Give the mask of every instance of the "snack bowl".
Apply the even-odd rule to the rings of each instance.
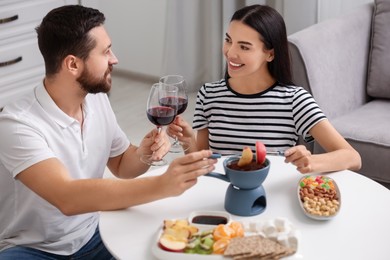
[[[308,175],[301,178],[298,183],[297,192],[299,203],[305,215],[312,219],[319,220],[329,220],[335,217],[339,213],[341,206],[341,198],[339,188],[336,182],[331,178],[327,176],[317,175]]]

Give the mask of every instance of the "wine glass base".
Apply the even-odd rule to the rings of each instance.
[[[184,142],[178,141],[171,145],[171,147],[169,151],[171,153],[179,153],[187,151],[190,147],[190,144],[186,142]]]
[[[142,162],[151,166],[162,166],[167,165],[167,161],[164,159],[158,160],[154,160],[152,159],[152,155],[142,155],[140,158],[140,159]]]

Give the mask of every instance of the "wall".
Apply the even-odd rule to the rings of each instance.
[[[343,14],[350,11],[358,6],[366,3],[373,2],[373,0],[300,0],[268,0],[267,3],[277,9],[283,16],[285,20],[288,34],[291,34],[307,27],[311,25]]]
[[[119,64],[115,66],[116,69],[144,75],[147,76],[158,77],[161,73],[163,50],[166,14],[166,0],[141,0],[137,1],[133,0],[128,1],[122,0],[113,1],[99,0],[84,0],[80,2],[84,5],[97,8],[105,14],[106,18],[105,26],[112,40],[113,45],[112,49],[119,60]]]
[[[164,45],[164,38],[166,19],[166,5],[168,0],[132,0],[128,1],[122,0],[111,1],[101,0],[80,0],[83,5],[96,7],[105,13],[107,19],[106,23],[106,27],[113,41],[113,49],[119,60],[119,63],[116,68],[126,71],[154,77],[159,77],[161,73]],[[283,16],[285,20],[287,28],[287,33],[291,34],[313,24],[342,14],[362,4],[369,2],[373,2],[373,0],[246,0],[247,5],[256,3],[263,4],[265,3],[277,9]]]

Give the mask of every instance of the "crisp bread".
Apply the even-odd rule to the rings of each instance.
[[[270,239],[259,236],[245,236],[247,237],[234,238],[231,240],[227,248],[224,253],[225,256],[231,256],[235,260],[244,260],[267,259],[279,259],[282,257],[295,253],[295,251],[285,247],[277,242]]]

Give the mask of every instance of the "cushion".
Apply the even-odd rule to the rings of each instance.
[[[390,183],[390,159],[390,112],[390,102],[387,100],[382,100],[376,99],[366,104],[360,108],[354,111],[330,121],[334,126],[347,141],[357,150],[358,150],[362,158],[362,168],[358,171],[361,173],[372,179],[383,182]]]
[[[389,68],[390,60],[390,19],[390,0],[375,0],[374,12],[372,22],[372,30],[371,49],[368,71],[367,94],[377,98],[390,98],[390,66]]]

